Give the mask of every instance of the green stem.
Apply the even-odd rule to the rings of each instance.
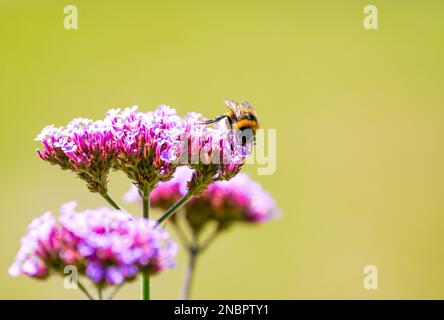
[[[149,192],[145,192],[143,195],[143,218],[144,218],[148,219],[149,217],[150,201],[149,196]]]
[[[178,210],[189,201],[194,194],[194,193],[197,188],[192,188],[194,189],[191,189],[179,200],[168,209],[164,212],[164,214],[157,220],[158,224],[162,223],[165,220]]]
[[[195,243],[189,247],[188,253],[189,257],[188,263],[185,272],[183,288],[182,297],[183,300],[189,300],[191,291],[192,282],[195,271],[197,257],[200,252],[199,250],[199,246]]]
[[[108,193],[104,192],[106,193],[100,193],[100,194],[113,208],[117,210],[121,210],[119,206],[116,203],[108,194]]]
[[[208,248],[208,247],[214,240],[219,233],[220,229],[216,228],[213,232],[202,244],[199,248],[199,252],[201,253]]]
[[[143,272],[142,275],[142,300],[150,300],[150,280],[148,272]],[[146,189],[143,194],[143,218],[148,219],[149,215],[150,199],[149,200],[150,192]]]
[[[179,221],[175,221],[175,223],[172,223],[173,226],[179,239],[180,239],[180,243],[182,244],[185,249],[188,249],[190,245],[190,243],[187,238],[184,232],[180,226],[179,223]]]
[[[202,254],[214,240],[219,233],[220,229],[216,228],[210,236],[209,236],[200,246],[196,234],[193,235],[193,239],[192,244],[188,246],[187,250],[188,254],[188,263],[185,272],[183,287],[182,296],[182,300],[189,300],[190,296],[192,283],[194,276],[196,267],[196,263],[198,255]]]
[[[113,299],[115,296],[119,291],[123,285],[124,284],[120,284],[119,286],[118,284],[107,298],[109,300],[113,300]]]
[[[102,286],[98,287],[98,300],[103,300],[102,291],[103,288],[101,287]]]
[[[94,299],[91,295],[79,280],[78,279],[77,284],[80,289],[90,300],[94,300]]]

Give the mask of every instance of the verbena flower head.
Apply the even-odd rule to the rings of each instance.
[[[197,197],[192,198],[183,208],[186,219],[188,223],[195,233],[199,233],[208,223],[215,222],[219,229],[224,229],[236,222],[259,223],[273,219],[279,216],[280,212],[273,197],[258,183],[251,179],[247,174],[240,173],[229,181],[218,181],[211,184]],[[151,206],[164,209],[169,207],[186,193],[186,188],[188,181],[193,177],[193,170],[183,167],[181,167],[170,181],[158,184],[151,194]],[[132,189],[126,194],[125,201],[141,204],[141,199],[136,190]]]
[[[160,181],[165,181],[171,178],[177,165],[175,161],[179,155],[180,149],[180,139],[182,132],[182,122],[175,110],[167,106],[162,105],[153,112],[142,113],[137,111],[137,107],[128,108],[123,110],[118,109],[110,110],[107,114],[106,121],[110,123],[117,143],[118,153],[115,168],[123,171],[141,191],[150,190]]]
[[[145,219],[134,219],[124,212],[113,210],[105,207],[93,210],[89,209],[82,212],[75,212],[76,203],[67,203],[61,209],[61,216],[57,219],[48,212],[43,216],[34,220],[29,227],[28,233],[22,240],[22,245],[13,264],[8,271],[14,276],[22,274],[38,278],[46,278],[51,271],[58,273],[63,273],[64,266],[71,265],[75,266],[80,274],[86,276],[98,285],[116,285],[135,278],[141,272],[153,274],[174,265],[174,257],[177,252],[177,245],[168,240],[169,236],[165,230],[156,227],[156,222]]]
[[[97,121],[81,118],[74,119],[64,127],[47,126],[35,139],[42,142],[43,148],[36,150],[42,159],[65,170],[70,170],[86,182],[90,191],[105,194],[107,190],[107,179],[110,168],[122,170],[143,193],[151,191],[159,181],[168,181],[178,165],[187,165],[196,171],[188,186],[196,194],[203,191],[212,182],[232,179],[240,170],[252,145],[243,145],[239,143],[223,121],[210,125],[204,124],[202,115],[193,112],[181,119],[173,108],[163,105],[152,112],[138,112],[137,107],[109,110],[104,120]]]
[[[201,206],[210,206],[211,210],[211,214],[210,219],[216,221],[220,228],[225,228],[237,221],[242,221],[252,223],[257,223],[264,222],[279,217],[280,212],[274,199],[261,185],[253,180],[246,173],[241,173],[229,181],[220,181],[210,185],[204,193],[204,197],[195,199],[192,203],[191,201],[188,215],[194,214],[198,219]]]
[[[191,168],[196,169],[188,187],[190,188],[197,187],[196,193],[202,192],[210,183],[222,180],[229,180],[235,176],[240,170],[248,153],[251,148],[251,144],[245,145],[239,144],[235,137],[226,126],[225,122],[221,121],[211,125],[203,125],[202,123],[205,119],[199,113],[190,113],[184,118],[185,134],[185,142],[183,146],[184,150],[181,155],[185,157],[185,162],[189,164]]]
[[[107,189],[107,182],[108,174],[116,155],[117,147],[110,127],[105,121],[93,121],[89,119],[78,118],[73,120],[65,127],[59,127],[49,126],[43,129],[41,133],[37,136],[36,140],[42,142],[43,148],[37,150],[38,155],[44,160],[65,170],[70,170],[86,182],[89,190],[95,192],[106,193]]]
[[[34,219],[28,227],[28,232],[21,240],[21,246],[17,254],[14,262],[9,269],[9,273],[13,276],[17,276],[21,274],[37,278],[45,278],[48,276],[50,268],[56,268],[59,264],[58,253],[60,249],[60,246],[58,230],[56,226],[56,220],[49,211],[40,217]]]

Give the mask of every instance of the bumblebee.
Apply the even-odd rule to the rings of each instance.
[[[248,143],[255,141],[255,137],[256,131],[259,127],[258,119],[250,104],[246,101],[241,102],[240,104],[235,101],[231,100],[225,100],[225,105],[228,107],[229,111],[224,114],[217,117],[211,120],[203,122],[203,124],[209,124],[217,122],[226,119],[226,123],[227,127],[231,132],[235,131],[239,132],[237,136],[241,142],[244,147]]]

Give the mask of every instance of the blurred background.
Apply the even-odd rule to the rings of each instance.
[[[39,145],[33,138],[48,124],[63,125],[75,117],[101,118],[109,108],[139,105],[141,110],[150,110],[161,104],[169,104],[181,114],[194,110],[211,118],[224,112],[223,99],[249,100],[255,107],[263,129],[277,129],[277,169],[273,175],[258,177],[256,164],[245,169],[274,195],[283,213],[282,219],[258,226],[240,225],[219,237],[198,263],[192,297],[204,299],[243,298],[262,299],[325,299],[444,298],[444,104],[444,33],[444,1],[318,1],[136,1],[2,1],[0,5],[0,137],[1,141],[0,192],[0,299],[83,299],[80,292],[64,290],[62,278],[56,276],[45,283],[24,277],[12,278],[7,274],[30,220],[48,210],[55,212],[66,201],[77,200],[81,209],[106,205],[100,197],[88,192],[83,182],[40,160],[34,151]],[[180,252],[175,270],[168,270],[152,280],[152,296],[156,299],[174,299],[179,297],[186,257]],[[110,178],[110,194],[120,203],[130,184],[123,174],[113,173]],[[369,4],[377,5],[379,15],[379,30],[363,29],[363,8]],[[374,264],[379,270],[379,290],[364,290],[363,267]],[[65,30],[63,8],[69,4],[75,4],[79,11],[78,30]],[[136,300],[139,296],[139,282],[123,288],[116,298]],[[137,206],[125,206],[135,214],[139,214]]]

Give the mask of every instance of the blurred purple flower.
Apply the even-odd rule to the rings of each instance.
[[[228,224],[235,221],[244,221],[254,223],[264,222],[280,216],[280,212],[273,197],[258,183],[254,181],[245,173],[239,173],[236,177],[229,181],[220,181],[209,186],[204,195],[205,198],[209,199],[214,215],[214,219],[221,224]]]
[[[150,206],[157,208],[167,209],[187,193],[187,183],[191,178],[193,170],[185,166],[182,166],[177,168],[172,179],[158,184],[150,194]],[[125,202],[130,203],[137,203],[138,205],[142,205],[142,199],[137,188],[133,185],[124,197]]]
[[[153,274],[174,265],[174,258],[177,252],[177,246],[169,240],[169,234],[164,230],[156,227],[156,222],[145,219],[134,219],[124,212],[113,210],[108,208],[88,209],[82,212],[75,211],[75,201],[62,206],[60,217],[56,220],[49,212],[34,220],[29,227],[28,233],[22,240],[22,245],[13,264],[8,271],[14,276],[22,274],[38,278],[44,278],[48,276],[50,270],[61,273],[66,265],[75,265],[80,273],[84,274],[94,282],[101,285],[115,285],[133,279],[140,272],[145,272]]]
[[[56,220],[49,211],[40,217],[34,219],[28,227],[28,232],[21,240],[21,246],[17,254],[14,262],[9,269],[9,273],[13,276],[17,276],[20,274],[38,278],[46,278],[49,272],[49,268],[58,263],[57,258],[57,254],[60,249],[60,244],[58,240],[58,231],[56,225]]]
[[[251,223],[258,223],[267,221],[276,218],[280,216],[280,212],[273,197],[258,183],[251,179],[247,174],[240,173],[229,181],[218,181],[209,185],[208,188],[197,197],[192,198],[183,208],[187,221],[195,232],[200,232],[206,224],[212,221],[217,223],[219,228],[225,228],[237,221],[241,221]],[[186,193],[186,188],[188,181],[193,177],[193,170],[185,167],[179,167],[172,179],[167,182],[161,183],[155,188],[151,194],[150,200],[153,207],[164,209],[169,207]],[[141,204],[141,199],[136,188],[131,188],[125,196],[125,201],[134,203]]]

